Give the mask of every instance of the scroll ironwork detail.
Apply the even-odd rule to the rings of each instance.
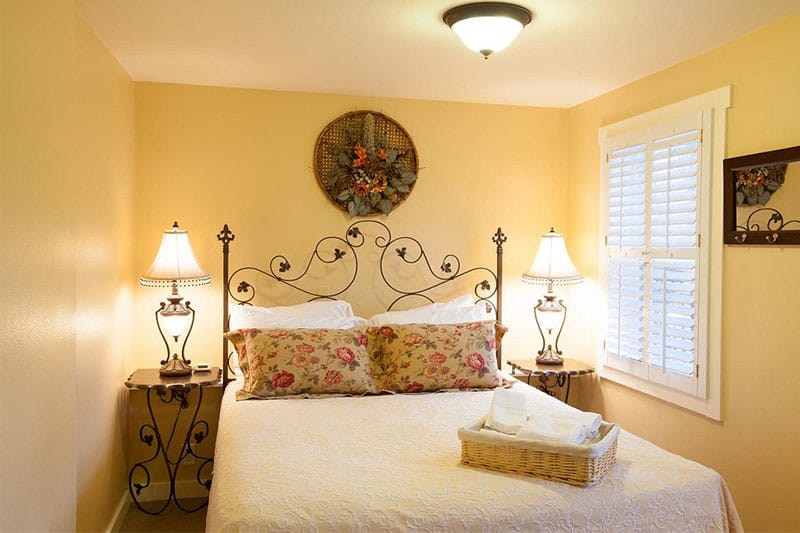
[[[224,321],[228,316],[228,297],[238,304],[249,305],[256,297],[255,279],[261,276],[301,293],[310,300],[335,300],[353,286],[359,274],[360,261],[359,250],[368,245],[374,246],[379,252],[377,268],[383,283],[394,297],[385,309],[392,310],[402,301],[418,299],[432,303],[436,289],[467,276],[477,276],[479,281],[472,286],[473,300],[487,304],[499,321],[502,301],[502,248],[507,239],[499,227],[491,239],[497,247],[497,271],[482,266],[466,269],[457,255],[448,253],[435,262],[418,239],[408,236],[395,236],[383,222],[372,219],[362,219],[349,225],[342,236],[328,235],[318,240],[306,261],[296,270],[287,255],[279,254],[266,261],[266,266],[244,266],[235,270],[228,276],[228,245],[234,237],[226,224],[218,236],[223,243],[223,265],[226,296],[223,303]],[[320,279],[312,275],[319,267],[338,263],[342,269],[334,281],[335,286],[331,287],[332,278],[326,278],[324,291],[311,286]],[[405,287],[397,266],[418,266],[414,280],[422,280],[411,288]],[[227,383],[230,370],[230,353],[225,343],[223,383]]]
[[[321,238],[314,247],[309,257],[297,275],[287,276],[292,269],[292,262],[283,254],[272,256],[265,268],[254,266],[245,266],[232,271],[226,289],[230,297],[240,304],[249,304],[256,298],[256,288],[254,284],[240,278],[249,274],[262,275],[306,295],[310,300],[335,299],[353,286],[360,269],[358,251],[370,240],[380,251],[379,269],[382,280],[397,296],[387,307],[391,309],[404,299],[415,297],[434,302],[429,293],[441,285],[475,272],[484,272],[487,277],[474,286],[473,291],[476,301],[485,301],[495,310],[495,304],[490,300],[496,293],[497,275],[487,267],[477,267],[462,271],[460,257],[447,253],[439,263],[438,271],[432,265],[428,253],[418,239],[407,236],[395,237],[386,225],[376,220],[360,220],[350,225],[345,232],[344,237],[328,236]],[[348,260],[345,279],[336,287],[322,291],[310,287],[305,282],[315,265],[327,265]],[[389,264],[393,255],[408,265],[422,264],[422,272],[433,280],[423,286],[409,290],[401,287],[389,274]],[[368,240],[366,227],[376,231]]]
[[[790,224],[800,224],[800,220],[785,220],[782,214],[777,210],[773,208],[764,207],[755,210],[750,213],[744,225],[737,225],[734,239],[740,243],[745,243],[752,232],[768,232],[764,237],[765,241],[770,244],[776,244],[779,239],[779,232],[784,231]],[[763,217],[764,213],[769,214],[769,218],[763,228],[761,223],[754,221],[754,217]]]
[[[134,464],[129,472],[128,483],[133,501],[140,510],[148,514],[155,515],[162,513],[172,501],[184,512],[193,512],[207,505],[207,499],[198,505],[188,505],[179,499],[176,482],[179,468],[194,464],[196,482],[206,489],[210,491],[213,458],[199,454],[195,447],[209,435],[209,424],[198,417],[203,398],[203,387],[176,386],[172,387],[148,387],[146,393],[147,410],[151,421],[142,425],[139,430],[139,439],[143,444],[152,449],[152,455],[145,459]],[[166,501],[157,503],[155,508],[151,508],[140,498],[144,490],[150,487],[152,478],[150,470],[157,465],[159,458],[169,477],[169,494]],[[178,404],[170,424],[163,428],[165,420],[159,422],[154,409],[152,396],[153,392],[163,404]],[[188,427],[185,435],[177,430],[184,411],[189,416]],[[197,391],[194,407],[189,399],[192,389]]]

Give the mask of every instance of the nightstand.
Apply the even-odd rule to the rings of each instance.
[[[139,509],[148,514],[161,514],[173,500],[176,506],[186,512],[192,512],[207,506],[207,495],[210,488],[213,463],[213,441],[208,443],[211,426],[206,418],[215,412],[203,407],[205,390],[212,387],[221,391],[220,380],[221,370],[215,366],[209,371],[178,377],[162,377],[157,369],[137,369],[124,384],[131,390],[129,406],[129,423],[138,425],[137,438],[138,450],[129,449],[132,465],[129,472],[128,484],[131,497]],[[179,485],[183,486],[183,478],[182,473],[191,472],[191,478],[205,496],[200,504],[188,506],[179,500],[178,489]],[[137,392],[145,396],[143,401],[136,397]],[[167,479],[163,482],[157,482],[159,476]],[[139,425],[137,417],[145,420]],[[211,421],[216,427],[216,417]]]
[[[563,388],[566,384],[564,403],[568,403],[571,385],[571,380],[573,376],[581,376],[590,374],[594,372],[593,368],[583,363],[570,359],[564,359],[563,365],[554,365],[538,364],[535,360],[519,360],[507,361],[514,373],[518,378],[520,374],[527,377],[527,384],[531,386],[531,377],[538,377],[538,388],[552,396],[556,396],[553,387]]]

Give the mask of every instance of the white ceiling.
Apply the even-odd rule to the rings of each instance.
[[[440,18],[447,9],[464,2],[457,0],[78,0],[79,8],[89,24],[134,80],[266,89],[539,106],[569,107],[723,44],[800,10],[800,0],[518,0],[536,16],[509,48],[486,59],[466,49]]]

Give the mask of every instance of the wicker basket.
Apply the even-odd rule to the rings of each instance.
[[[480,432],[484,420],[471,427],[459,429],[458,434],[461,441],[461,464],[507,473],[532,476],[579,486],[594,485],[615,465],[619,425],[604,422],[601,426],[599,439],[591,444],[577,445],[551,443],[543,441],[524,441],[498,433]]]

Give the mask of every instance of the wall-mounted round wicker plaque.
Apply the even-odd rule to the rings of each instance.
[[[353,216],[365,216],[373,214],[387,214],[404,201],[413,189],[417,179],[418,165],[416,149],[408,133],[394,120],[380,113],[372,111],[354,111],[341,116],[329,123],[321,132],[316,142],[314,158],[314,171],[319,184],[333,204]]]

